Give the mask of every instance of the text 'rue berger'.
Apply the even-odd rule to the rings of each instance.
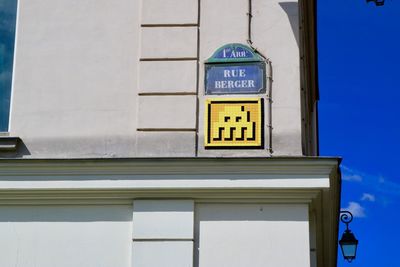
[[[214,87],[217,88],[246,88],[250,87],[254,88],[255,86],[254,80],[216,80],[215,83]],[[244,69],[225,69],[223,72],[223,77],[226,78],[245,78],[246,76],[246,70]]]

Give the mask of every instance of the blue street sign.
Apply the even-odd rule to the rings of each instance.
[[[227,44],[217,49],[215,53],[205,62],[208,63],[217,63],[248,62],[259,62],[264,60],[260,55],[255,52],[249,47],[245,45],[237,43],[233,43],[231,44]]]
[[[225,60],[232,59],[237,59],[241,60],[248,59],[253,59],[254,55],[254,53],[249,49],[243,46],[235,45],[237,46],[226,46],[222,49],[216,52],[213,56],[214,59],[221,59]]]
[[[215,64],[206,64],[206,71],[205,82],[206,94],[257,94],[265,92],[265,62],[249,62],[247,63]]]

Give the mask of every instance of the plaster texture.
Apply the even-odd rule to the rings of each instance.
[[[175,267],[189,267],[193,266],[194,204],[194,200],[186,200],[182,199],[178,200],[157,200],[135,200],[133,204],[133,245],[132,249],[133,257],[133,266],[146,267],[156,267],[160,266]]]
[[[186,132],[179,132],[175,131],[171,132],[163,131],[158,132],[154,131],[138,131],[137,134],[137,143],[136,148],[138,157],[158,157],[161,155],[167,155],[177,157],[194,157],[196,149],[196,134],[194,131]]]
[[[273,102],[272,107],[272,124],[273,128],[272,137],[272,144],[275,155],[302,155],[301,125],[300,66],[299,43],[299,13],[298,1],[282,1],[276,0],[270,1],[254,0],[254,6],[257,7],[257,14],[254,18],[254,29],[253,40],[255,45],[272,60],[273,72],[272,95]]]
[[[173,242],[175,241],[164,241],[162,242],[158,241],[153,242],[134,242],[133,247],[133,259],[132,266],[139,267],[161,267],[159,266],[168,267],[193,267],[193,242],[189,241]]]
[[[142,2],[142,24],[191,24],[197,23],[198,17],[198,0],[146,0]]]
[[[139,51],[139,1],[124,0],[113,2],[106,0],[91,1],[49,0],[36,0],[34,1],[20,1],[17,28],[16,51],[10,126],[10,136],[18,136],[22,139],[25,149],[20,156],[41,157],[96,157],[135,156],[134,143],[137,125],[136,91]]]
[[[138,128],[157,128],[183,128],[196,129],[196,96],[142,96],[139,98],[138,109]]]
[[[141,58],[190,58],[197,57],[197,27],[153,27],[147,28],[141,28],[142,33],[141,36]]]
[[[131,230],[131,223],[132,217],[131,206],[120,205],[108,206],[100,205],[78,206],[35,206],[30,205],[26,206],[0,206],[0,213],[0,247],[1,251],[0,266],[5,267],[21,266],[28,267],[34,266],[49,267],[64,267],[77,266],[94,267],[103,266],[110,267],[114,266],[125,267],[131,267],[131,238],[128,234]]]
[[[197,86],[197,61],[193,60],[194,61],[145,61],[140,62],[139,89],[140,93],[191,93],[195,94]]]
[[[248,150],[204,150],[204,102],[209,97],[204,95],[204,63],[216,49],[227,43],[246,43],[248,36],[248,2],[239,0],[186,0],[154,0],[138,1],[122,0],[115,3],[104,0],[93,1],[47,0],[23,1],[19,2],[15,64],[10,122],[10,135],[22,138],[22,145],[16,156],[36,158],[133,157],[147,156],[152,157],[192,156],[211,157],[271,157],[269,146],[272,139],[272,156],[302,155],[299,36],[298,5],[296,1],[253,0],[252,38],[255,46],[272,61],[272,80],[267,82],[268,91],[272,94],[248,95],[244,97],[263,97],[265,101],[265,149]],[[272,136],[268,127],[270,114],[272,118]],[[272,110],[269,109],[268,96],[272,97]],[[238,95],[226,95],[222,97],[242,97]]]
[[[196,249],[198,262],[195,266],[200,267],[204,266],[211,267],[227,266],[244,267],[250,266],[255,267],[273,266],[280,267],[292,266],[305,267],[310,267],[309,237],[308,232],[308,205],[239,204],[198,204],[196,208],[197,219],[195,228],[196,236]]]
[[[180,238],[193,239],[194,200],[135,200],[133,208],[133,238],[140,239],[173,239]]]

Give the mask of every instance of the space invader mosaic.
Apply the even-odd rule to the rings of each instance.
[[[206,100],[205,119],[205,148],[263,148],[264,144],[263,113],[263,98],[215,98]]]

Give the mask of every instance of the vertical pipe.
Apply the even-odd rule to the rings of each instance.
[[[248,3],[248,14],[247,12],[248,18],[248,38],[247,40],[248,44],[252,44],[251,32],[252,14],[252,0],[249,0]]]
[[[252,11],[252,0],[248,0],[248,10],[247,14],[248,18],[248,37],[247,42],[250,47],[261,56],[268,62],[270,62],[269,61],[257,48],[253,46],[253,43],[251,35],[252,23],[252,16],[253,18]]]
[[[265,56],[255,47],[253,45],[251,29],[252,29],[252,0],[248,0],[248,10],[247,14],[248,18],[248,37],[247,41],[248,45],[252,48],[254,52],[258,53],[259,55],[265,59],[267,66],[267,86],[267,96],[266,98],[268,102],[267,108],[268,106],[268,119],[267,125],[268,133],[268,147],[267,149],[269,152],[271,156],[273,152],[272,145],[272,91],[272,81],[273,83],[272,75],[272,64],[270,60]]]
[[[272,156],[273,151],[272,144],[272,129],[273,131],[272,122],[272,97],[273,71],[271,61],[267,60],[266,64],[268,69],[267,72],[267,81],[268,85],[267,90],[268,112],[267,116],[268,116],[267,128],[268,130],[268,149],[271,156]]]

